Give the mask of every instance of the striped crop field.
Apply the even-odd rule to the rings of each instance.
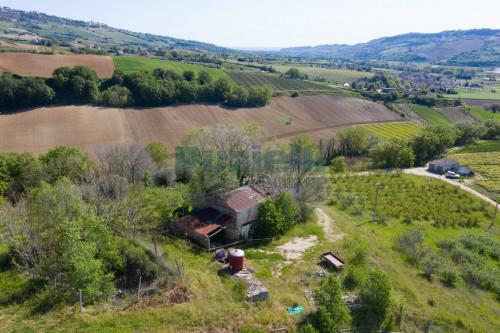
[[[401,122],[399,123],[386,123],[366,125],[362,126],[365,130],[371,134],[375,135],[387,140],[395,138],[402,139],[406,138],[418,132],[422,127],[414,123],[410,122]]]
[[[248,89],[252,86],[262,86],[268,84],[276,91],[339,91],[335,88],[327,85],[302,80],[287,78],[271,75],[257,73],[238,71],[226,71],[227,74],[239,85]]]

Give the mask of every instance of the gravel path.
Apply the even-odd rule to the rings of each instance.
[[[491,199],[484,195],[472,189],[464,184],[445,177],[446,176],[436,174],[431,172],[427,171],[427,166],[423,167],[408,169],[404,169],[403,172],[405,173],[425,176],[440,179],[446,182],[459,187],[468,192],[471,193],[477,197],[486,201],[492,204],[492,205],[496,205],[497,203]]]
[[[326,238],[330,240],[339,240],[343,238],[345,234],[341,233],[336,233],[334,230],[333,224],[331,218],[320,208],[316,208],[315,210],[318,217],[318,223],[323,227],[325,234]]]

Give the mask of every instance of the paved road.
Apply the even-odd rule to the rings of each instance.
[[[458,186],[465,190],[486,201],[492,204],[492,205],[496,205],[497,203],[491,199],[484,195],[474,190],[462,183],[457,182],[444,176],[433,173],[427,171],[427,167],[418,167],[420,168],[404,169],[403,172],[406,173],[420,175],[436,178],[440,179],[453,185]]]

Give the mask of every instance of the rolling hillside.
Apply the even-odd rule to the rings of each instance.
[[[232,51],[227,48],[221,47],[211,44],[168,37],[134,32],[122,29],[114,28],[102,23],[81,21],[63,18],[38,12],[15,10],[5,7],[0,7],[0,37],[12,39],[29,41],[35,39],[54,39],[67,44],[79,43],[85,45],[94,44],[98,44],[104,47],[127,47],[168,48],[172,47],[180,49],[185,49],[213,53],[227,53]]]
[[[144,109],[132,109],[99,108],[87,106],[68,106],[44,108],[8,115],[0,115],[0,151],[43,153],[57,145],[65,144],[91,151],[98,147],[117,143],[136,142],[146,144],[152,141],[161,141],[171,149],[179,145],[184,133],[195,128],[218,123],[255,121],[264,126],[268,133],[276,138],[286,140],[298,134],[307,133],[316,139],[334,134],[339,130],[350,126],[377,123],[405,121],[400,117],[381,105],[365,100],[341,96],[324,95],[295,98],[282,97],[274,98],[272,104],[261,108],[245,109],[233,109],[221,107],[217,105],[193,104]]]
[[[412,33],[375,39],[366,43],[351,45],[326,45],[285,48],[278,53],[288,55],[325,58],[366,59],[389,61],[401,61],[428,62],[452,65],[481,66],[497,66],[500,53],[500,30],[486,29],[447,31],[432,34]]]

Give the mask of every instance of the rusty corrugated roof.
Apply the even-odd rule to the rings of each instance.
[[[216,229],[225,225],[233,218],[216,210],[212,208],[208,208],[192,214],[183,217],[177,220],[176,222],[201,234],[207,235]]]
[[[221,196],[221,199],[230,207],[238,213],[260,204],[268,198],[253,188],[249,186],[244,186],[239,188],[225,194]]]

